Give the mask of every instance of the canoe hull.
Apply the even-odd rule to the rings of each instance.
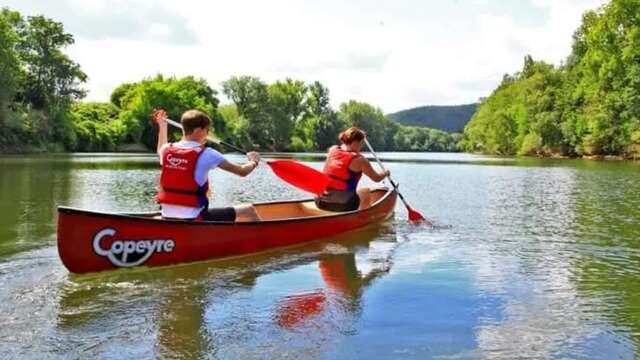
[[[110,270],[123,267],[148,266],[160,266],[251,254],[279,247],[289,246],[329,237],[355,230],[386,219],[392,215],[397,194],[389,190],[370,208],[365,210],[327,216],[315,216],[242,223],[220,223],[168,220],[149,217],[100,213],[62,207],[58,207],[58,252],[63,263],[72,273],[83,273]],[[300,204],[300,202],[273,203],[274,207]],[[267,208],[271,204],[255,204]]]

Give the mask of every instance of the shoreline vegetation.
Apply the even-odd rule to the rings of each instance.
[[[185,110],[196,108],[206,112],[213,120],[215,134],[222,139],[245,148],[274,152],[321,152],[334,144],[338,133],[350,125],[366,129],[373,146],[381,151],[413,152],[464,152],[497,155],[606,160],[640,159],[640,0],[613,0],[601,8],[585,13],[580,27],[574,34],[571,54],[563,64],[556,66],[525,56],[523,71],[504,76],[502,82],[487,98],[483,98],[461,134],[417,126],[406,126],[394,121],[375,106],[353,100],[340,104],[337,110],[330,106],[329,89],[318,81],[310,83],[288,78],[270,84],[251,76],[234,76],[222,83],[219,90],[214,89],[203,79],[190,76],[179,78],[160,74],[132,83],[124,83],[114,89],[108,102],[82,102],[85,92],[81,86],[88,78],[79,65],[65,54],[64,49],[74,43],[73,35],[65,32],[63,24],[42,16],[23,17],[20,13],[3,7],[0,13],[0,153],[103,152],[152,152],[156,141],[156,132],[149,115],[156,108],[164,108],[172,119],[178,119]],[[230,100],[231,104],[220,104],[220,93]],[[179,132],[171,130],[170,140],[179,139]]]
[[[482,100],[476,112],[464,129],[464,138],[460,144],[462,150],[469,152],[479,152],[493,154],[550,157],[580,157],[596,159],[640,159],[640,0],[612,0],[599,8],[585,13],[580,26],[573,35],[572,51],[563,63],[558,66],[535,60],[529,55],[525,56],[523,70],[513,75],[505,75],[501,83],[488,98]]]
[[[330,106],[329,89],[319,82],[307,83],[289,78],[269,84],[254,76],[235,76],[222,83],[220,91],[230,100],[231,104],[219,104],[219,91],[213,88],[203,79],[192,77],[166,77],[161,74],[132,83],[124,83],[114,89],[108,102],[82,102],[86,92],[80,87],[88,78],[79,65],[62,51],[74,42],[73,36],[65,31],[62,23],[40,16],[24,17],[18,12],[3,8],[0,12],[0,138],[1,153],[60,152],[154,151],[157,133],[150,119],[153,109],[164,108],[171,118],[178,120],[184,111],[196,108],[212,117],[215,134],[220,138],[245,148],[263,151],[293,151],[298,152],[323,151],[336,143],[339,132],[350,126],[357,126],[367,130],[373,146],[382,151],[457,151],[462,134],[421,127],[404,126],[390,120],[375,106],[353,100],[341,104],[337,110]],[[177,140],[181,134],[173,128],[170,132],[170,140]]]

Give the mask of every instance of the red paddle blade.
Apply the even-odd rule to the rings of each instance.
[[[417,222],[426,221],[422,214],[419,213],[419,212],[407,205],[406,207],[408,212],[409,220],[413,222]]]
[[[319,195],[323,193],[328,185],[329,179],[325,174],[313,168],[291,160],[271,160],[267,162],[271,167],[274,173],[281,179],[295,187],[308,192]]]

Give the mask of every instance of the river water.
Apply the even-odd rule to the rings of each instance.
[[[159,170],[154,156],[114,155],[4,156],[0,158],[0,353],[2,359],[132,358],[281,359],[462,359],[505,358],[640,359],[640,167],[639,163],[491,158],[462,154],[381,153],[410,203],[439,225],[435,228],[408,225],[404,208],[399,202],[394,219],[362,231],[301,246],[242,258],[161,268],[124,270],[86,275],[71,275],[59,260],[56,248],[56,206],[63,205],[106,211],[143,211],[157,209],[154,197]],[[239,178],[217,171],[211,174],[216,205],[307,197],[278,180],[267,167],[262,166],[248,178]],[[316,155],[304,155],[298,159],[318,168],[322,165]]]

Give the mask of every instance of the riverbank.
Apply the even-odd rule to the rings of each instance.
[[[0,145],[0,154],[5,155],[26,155],[49,154],[67,154],[78,153],[77,151],[66,151],[63,144],[57,143],[51,143],[53,144],[39,145],[14,145],[6,146]],[[80,153],[151,153],[151,151],[141,144],[125,144],[115,148],[113,151],[85,151]]]
[[[28,155],[51,154],[110,154],[119,153],[124,154],[128,153],[139,154],[150,154],[154,153],[141,144],[126,144],[118,147],[112,151],[91,151],[81,152],[65,151],[62,144],[47,144],[49,145],[38,147],[29,145],[22,147],[0,147],[0,155]],[[575,156],[575,157],[557,154],[534,155],[524,156],[506,156],[512,158],[547,159],[560,160],[571,160],[580,159],[598,161],[640,161],[640,153],[624,155],[591,155]],[[324,152],[319,151],[297,152],[279,152],[261,151],[261,153],[276,156],[288,157],[292,154],[297,154],[299,157],[301,154],[316,155],[319,157],[324,157]],[[451,154],[460,153],[472,155],[491,156],[504,156],[504,155],[487,154],[476,152],[446,152],[438,151],[434,152],[416,151],[394,151],[394,153],[402,154],[429,153],[442,153]]]

